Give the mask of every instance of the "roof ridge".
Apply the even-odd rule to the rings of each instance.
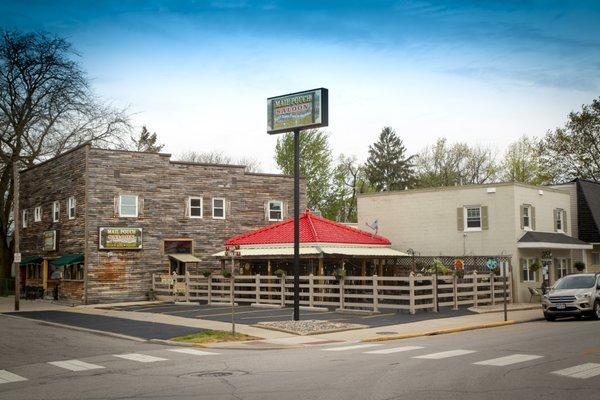
[[[389,242],[388,238],[367,232],[363,230],[346,225],[340,222],[333,221],[321,216],[315,215],[313,214],[317,219],[328,224],[339,227],[343,229],[357,233],[370,238],[382,239]]]
[[[309,211],[310,210],[306,210],[304,214],[308,222],[314,237],[316,243],[317,242],[319,241],[319,239],[318,233],[312,221],[311,214]]]

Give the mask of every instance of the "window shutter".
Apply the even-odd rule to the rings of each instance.
[[[225,211],[224,215],[227,217],[231,217],[232,213],[231,212],[231,202],[232,201],[228,200],[224,202],[225,207]]]
[[[264,204],[264,217],[265,221],[268,221],[269,219],[269,201],[266,201]]]
[[[119,197],[118,195],[114,197],[114,217],[118,217],[119,215]],[[54,212],[54,206],[53,208],[53,214]],[[54,219],[54,216],[53,217]]]
[[[288,218],[289,214],[289,203],[287,202],[283,202],[282,205],[282,219],[284,219]]]
[[[530,217],[531,221],[531,228],[532,230],[536,230],[536,218],[535,207],[531,206],[530,211],[531,209],[531,215]]]
[[[190,199],[188,196],[184,201],[184,218],[190,217],[189,216],[189,209]]]
[[[520,207],[520,225],[521,229],[524,229],[524,211],[525,207],[526,206],[522,205]]]
[[[481,209],[482,228],[483,230],[487,230],[489,229],[488,212],[488,207],[486,206],[482,206]]]
[[[519,280],[521,283],[524,282],[524,273],[525,259],[521,258],[520,260],[519,258],[520,271],[519,276]]]
[[[562,229],[565,233],[569,232],[567,230],[567,214],[566,210],[563,210],[562,213],[563,213],[562,215],[563,219],[562,223],[563,223]]]
[[[144,201],[143,197],[139,196],[138,197],[138,217],[141,216],[143,216],[144,205]]]
[[[460,231],[464,231],[464,208],[462,207],[458,207],[457,210],[457,230]]]
[[[554,231],[556,231],[558,230],[557,221],[557,216],[558,210],[556,209],[555,208],[553,212],[554,226]]]

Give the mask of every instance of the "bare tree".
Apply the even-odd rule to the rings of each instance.
[[[23,168],[61,153],[88,140],[101,147],[126,147],[129,124],[126,113],[101,103],[91,90],[87,78],[76,61],[78,55],[64,39],[39,33],[2,32],[0,39],[0,276],[8,276],[12,259],[12,250],[9,238],[12,221],[12,176],[13,162],[17,162]]]
[[[243,157],[235,159],[221,151],[217,150],[203,152],[187,151],[180,154],[175,158],[180,161],[199,163],[217,164],[230,165],[242,165],[246,167],[246,171],[251,172],[261,172],[262,168],[260,161],[250,157]]]

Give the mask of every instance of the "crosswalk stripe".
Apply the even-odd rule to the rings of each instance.
[[[353,345],[337,347],[322,349],[324,351],[342,351],[358,349],[365,348],[380,346],[380,344],[361,344],[357,345]]]
[[[162,361],[166,361],[168,359],[153,356],[135,353],[128,353],[130,354],[126,354],[114,355],[117,357],[129,360],[145,363]]]
[[[422,349],[425,347],[419,346],[402,346],[400,347],[390,348],[375,350],[365,352],[365,354],[389,354],[415,350]]]
[[[202,351],[200,350],[189,348],[179,348],[175,349],[169,349],[169,351],[179,353],[195,355],[201,356],[206,355],[218,355],[218,353]]]
[[[501,366],[505,366],[513,364],[520,363],[536,359],[542,358],[544,356],[535,355],[517,354],[512,355],[481,361],[472,364],[478,365]]]
[[[600,375],[600,364],[596,363],[587,363],[568,368],[561,370],[554,371],[551,373],[574,378],[585,379]]]
[[[0,370],[0,384],[9,383],[14,382],[25,381],[28,379],[10,372],[6,370]]]
[[[97,369],[101,369],[106,368],[99,365],[88,363],[74,359],[74,360],[57,361],[53,362],[47,362],[49,364],[62,368],[72,371],[80,371]]]
[[[422,359],[442,359],[447,358],[464,355],[474,353],[476,352],[472,350],[467,350],[459,349],[457,350],[453,350],[429,354],[418,356],[413,357],[413,358]]]

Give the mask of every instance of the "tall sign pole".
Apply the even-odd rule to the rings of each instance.
[[[267,98],[267,133],[273,134],[293,132],[294,138],[294,256],[293,270],[294,276],[294,305],[293,320],[298,321],[300,317],[300,286],[299,282],[300,266],[300,226],[299,222],[300,208],[300,138],[301,130],[328,126],[328,90],[324,88],[309,90],[275,97]]]
[[[15,297],[14,310],[19,312],[20,306],[20,288],[21,284],[20,279],[21,275],[20,266],[20,228],[19,221],[20,223],[19,212],[19,188],[20,184],[19,179],[18,163],[14,160],[13,165],[13,212],[14,234],[14,255],[15,285]]]

